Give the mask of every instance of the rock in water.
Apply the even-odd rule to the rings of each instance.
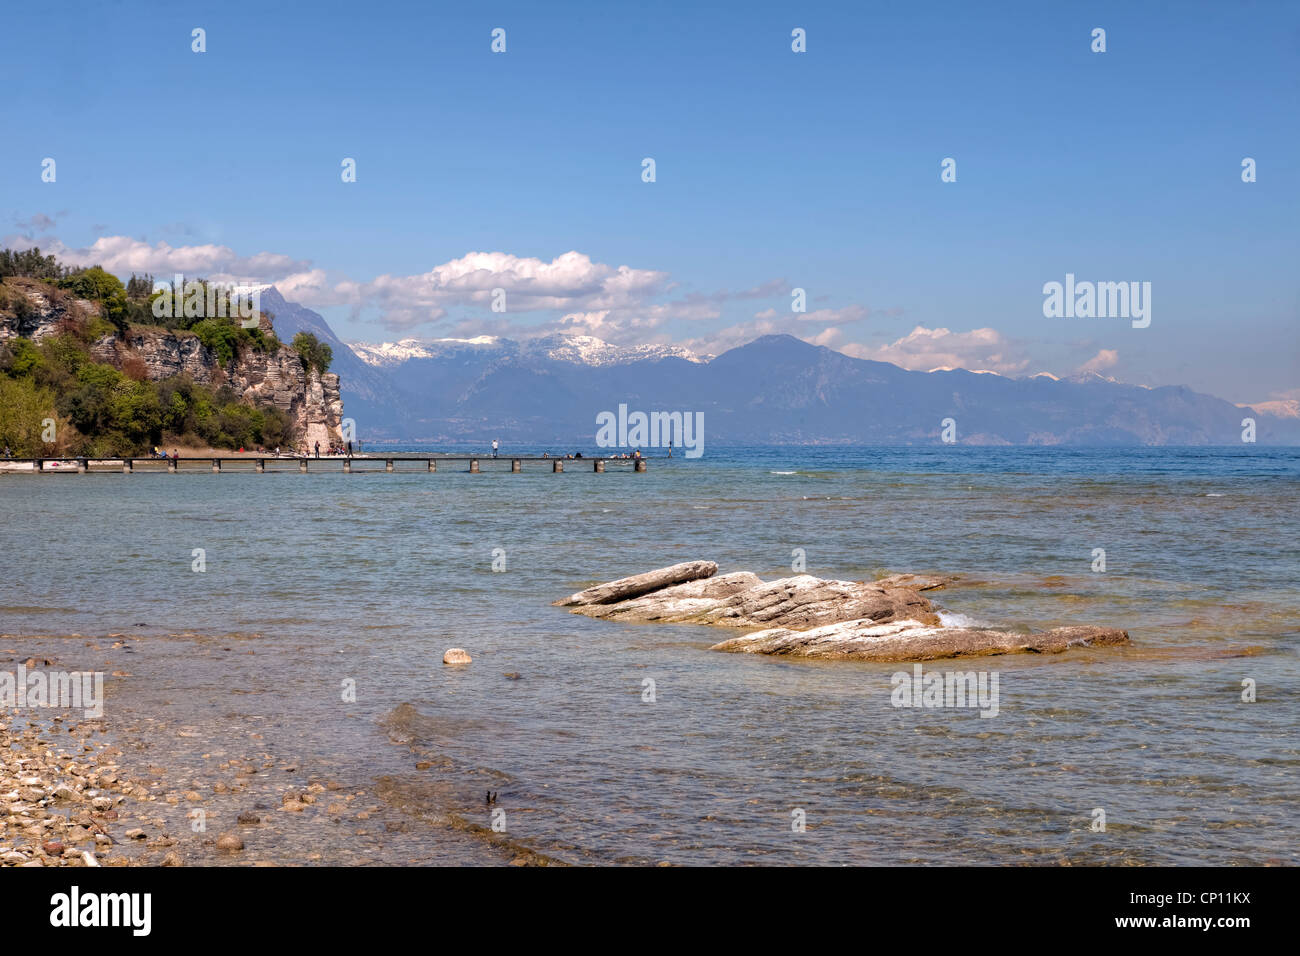
[[[908,619],[934,624],[939,622],[929,601],[910,587],[883,586],[879,583],[825,580],[809,575],[798,575],[766,583],[750,572],[739,572],[666,587],[635,597],[595,603],[579,603],[574,611],[588,616],[628,621],[693,623],[740,627],[781,626],[799,630],[845,620],[868,619],[879,622]],[[675,569],[670,568],[622,580],[644,580]],[[572,605],[583,595],[599,592],[602,588],[592,588],[561,603]]]
[[[472,660],[471,656],[464,650],[460,648],[450,648],[445,653],[443,659],[443,664],[469,664]]]
[[[769,654],[811,658],[893,662],[1018,653],[1059,653],[1071,647],[1127,645],[1132,642],[1124,630],[1085,626],[1060,627],[1031,635],[987,629],[934,626],[910,620],[881,624],[868,620],[854,620],[801,631],[778,628],[759,631],[724,641],[712,646],[712,650]]]
[[[752,572],[738,572],[670,586],[639,597],[606,604],[593,604],[574,607],[574,612],[597,618],[651,622],[696,622],[704,613],[721,607],[725,600],[741,592],[761,586],[763,582]]]
[[[556,606],[577,606],[608,603],[633,598],[673,585],[713,576],[717,570],[717,563],[709,561],[693,561],[679,564],[649,572],[618,579],[574,594],[564,601],[556,602]]]
[[[800,630],[837,622],[864,619],[881,622],[905,619],[937,624],[938,619],[929,601],[913,589],[902,587],[885,588],[875,583],[823,580],[807,574],[777,580],[733,595],[718,608],[703,615],[701,622],[740,627],[770,624]]]
[[[241,838],[233,833],[225,833],[218,837],[216,844],[216,848],[221,851],[228,852],[235,852],[243,850],[244,844]]]
[[[953,580],[952,576],[897,574],[871,582],[824,580],[804,573],[766,583],[748,571],[715,576],[717,566],[712,562],[689,562],[596,586],[555,603],[587,616],[622,621],[691,623],[760,630],[716,644],[711,649],[813,658],[879,661],[913,661],[1013,653],[1058,653],[1071,647],[1131,644],[1127,631],[1089,626],[1062,627],[1032,634],[981,628],[943,626],[935,608],[921,592],[942,588]]]

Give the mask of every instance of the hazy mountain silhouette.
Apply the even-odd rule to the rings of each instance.
[[[1018,378],[961,370],[922,372],[853,357],[785,335],[767,335],[709,360],[691,359],[685,350],[621,349],[588,337],[555,336],[524,342],[493,338],[357,347],[377,364],[369,364],[338,339],[323,318],[269,290],[262,295],[283,341],[302,329],[329,343],[336,353],[333,370],[340,373],[346,416],[355,419],[361,437],[435,441],[486,440],[495,437],[512,442],[555,442],[589,448],[594,442],[596,414],[626,404],[630,410],[704,412],[706,442],[821,443],[940,443],[944,419],[954,419],[958,442],[972,444],[1242,444],[1242,418],[1254,417],[1258,444],[1300,444],[1300,419],[1262,413],[1180,386],[1149,388],[1120,383],[1094,375],[1064,381],[1045,376]]]

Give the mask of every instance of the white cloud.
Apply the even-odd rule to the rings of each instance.
[[[1100,349],[1096,355],[1079,366],[1078,372],[1082,373],[1095,372],[1099,373],[1104,370],[1115,366],[1119,361],[1118,351],[1111,349]]]
[[[954,332],[946,328],[931,329],[918,325],[905,336],[887,345],[875,346],[853,343],[845,345],[840,351],[855,357],[893,363],[907,369],[926,370],[942,367],[988,370],[1008,375],[1023,373],[1031,361],[1016,345],[991,328],[974,329],[968,332]]]
[[[596,263],[587,255],[572,250],[548,262],[535,258],[523,258],[500,252],[474,252],[437,266],[423,274],[403,276],[383,275],[356,287],[360,300],[383,307],[391,303],[401,303],[403,308],[444,307],[451,305],[490,307],[495,289],[504,289],[507,313],[562,309],[592,311],[633,308],[666,288],[668,273]]]

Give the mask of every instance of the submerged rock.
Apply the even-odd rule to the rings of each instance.
[[[896,574],[871,582],[826,580],[805,574],[765,582],[749,571],[716,576],[716,563],[697,560],[595,586],[556,603],[586,616],[620,621],[690,623],[760,630],[713,645],[713,650],[819,658],[882,661],[912,661],[1012,653],[1058,653],[1072,647],[1130,644],[1127,631],[1087,626],[1061,627],[1032,634],[973,627],[943,626],[934,605],[920,592],[942,588],[953,580],[951,576]]]
[[[956,575],[919,574],[911,573],[897,573],[873,581],[877,586],[889,588],[898,587],[906,587],[919,591],[933,590],[942,588],[956,580]]]

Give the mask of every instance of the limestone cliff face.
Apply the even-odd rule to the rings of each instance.
[[[341,440],[342,404],[339,375],[305,370],[296,351],[285,344],[266,352],[248,348],[224,369],[215,353],[189,331],[134,327],[124,335],[113,333],[99,338],[90,349],[97,359],[120,369],[141,361],[152,381],[187,375],[199,384],[215,387],[229,385],[247,404],[271,403],[289,415],[297,442],[308,447]],[[18,336],[38,341],[56,333],[63,319],[83,319],[100,314],[96,304],[64,296],[41,283],[22,279],[11,287],[25,295],[28,305],[20,311],[0,308],[0,341]],[[262,331],[274,331],[263,315]]]
[[[35,280],[18,278],[5,280],[5,307],[0,308],[0,341],[20,337],[39,341],[56,333],[61,322],[65,319],[79,321],[99,315],[100,309],[95,303],[75,298],[62,291]],[[25,299],[25,308],[17,309],[15,305]]]
[[[317,441],[324,445],[341,440],[342,404],[338,374],[304,370],[299,354],[286,344],[265,352],[248,347],[227,367],[222,367],[216,354],[189,331],[133,328],[124,337],[114,333],[98,339],[91,351],[101,360],[122,368],[134,358],[144,363],[150,379],[159,380],[186,374],[197,383],[214,387],[229,386],[248,404],[272,404],[288,413],[297,439],[311,448]]]

